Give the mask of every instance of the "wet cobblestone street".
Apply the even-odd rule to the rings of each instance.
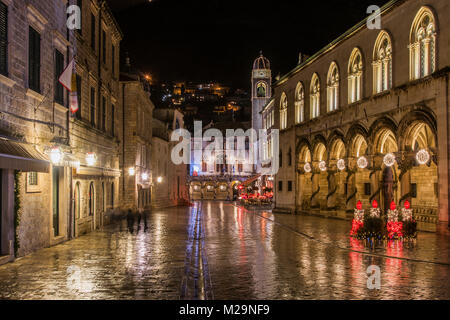
[[[106,227],[102,230],[51,248],[44,249],[10,264],[0,266],[0,298],[6,299],[231,299],[450,299],[450,237],[442,235],[421,233],[416,243],[387,243],[370,250],[361,242],[348,238],[349,222],[306,216],[274,215],[267,212],[249,212],[230,203],[206,202],[193,208],[176,208],[154,211],[149,217],[148,228],[134,226],[133,234],[127,229],[126,222]],[[367,290],[367,268],[373,264],[381,268],[381,290]]]

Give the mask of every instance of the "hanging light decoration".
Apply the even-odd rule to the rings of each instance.
[[[416,159],[419,164],[422,165],[426,165],[430,160],[430,155],[428,151],[424,149],[423,149],[419,151],[418,151],[416,155]]]
[[[86,156],[86,162],[88,165],[89,166],[94,166],[96,162],[96,157],[95,153],[91,152],[92,153],[87,153]]]
[[[312,170],[311,165],[310,163],[306,163],[304,166],[304,170],[306,173],[310,173]]]
[[[341,171],[345,170],[346,166],[345,161],[344,159],[339,159],[341,160],[338,160],[337,164],[337,168]]]
[[[52,148],[49,155],[50,155],[51,162],[54,164],[59,164],[61,162],[62,156],[61,150],[57,147],[53,147],[55,148]]]
[[[319,169],[323,172],[325,172],[327,170],[327,166],[325,161],[321,161],[319,164]]]
[[[389,154],[386,154],[383,160],[383,162],[387,167],[391,167],[395,164],[396,160],[395,155],[391,153],[387,153]]]
[[[368,164],[368,160],[363,156],[358,159],[357,164],[359,168],[363,169],[367,168]]]

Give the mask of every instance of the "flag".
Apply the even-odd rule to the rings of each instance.
[[[76,60],[72,59],[59,78],[60,84],[64,87],[70,92],[69,97],[69,105],[71,113],[74,114],[79,110],[78,100],[77,85],[75,69],[75,61]]]

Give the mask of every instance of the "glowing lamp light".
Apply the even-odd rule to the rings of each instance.
[[[62,156],[61,150],[57,147],[53,148],[52,148],[50,152],[50,158],[52,163],[55,164],[59,164],[61,162]]]
[[[357,164],[359,168],[363,169],[367,168],[368,164],[368,163],[367,159],[363,156],[358,159]]]
[[[327,166],[325,161],[321,161],[319,164],[319,169],[323,172],[327,170]]]
[[[389,154],[386,154],[383,160],[383,162],[387,167],[391,167],[395,164],[396,160],[395,155],[391,153],[387,153]]]
[[[341,160],[338,160],[337,164],[337,168],[341,171],[345,170],[346,166],[345,161],[344,159],[339,159]]]
[[[311,165],[310,163],[306,163],[304,166],[304,170],[306,173],[310,173],[312,170]]]
[[[429,162],[430,158],[430,155],[428,151],[424,149],[421,150],[416,153],[416,158],[417,162],[421,165],[425,165]]]
[[[163,178],[162,177],[158,177],[157,180],[158,183],[162,183],[163,182]]]
[[[377,201],[375,200],[373,200],[372,205],[373,208],[376,209],[380,206],[379,205]]]
[[[390,210],[392,211],[396,210],[396,204],[393,200],[390,205]]]
[[[86,162],[88,165],[89,166],[94,166],[96,162],[96,157],[95,153],[87,153],[86,156]]]
[[[135,168],[131,167],[128,169],[129,176],[134,176],[135,174]]]
[[[405,209],[409,210],[411,206],[409,201],[407,199],[404,204]]]
[[[358,210],[362,210],[363,206],[361,201],[360,200],[357,202],[357,206],[356,206]]]
[[[149,177],[148,173],[142,173],[142,175],[141,176],[143,181],[148,181]]]

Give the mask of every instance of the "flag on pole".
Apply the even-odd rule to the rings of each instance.
[[[71,113],[74,114],[79,110],[78,100],[77,85],[75,67],[75,62],[74,57],[63,72],[59,78],[59,81],[63,87],[65,87],[69,92],[69,105]]]

